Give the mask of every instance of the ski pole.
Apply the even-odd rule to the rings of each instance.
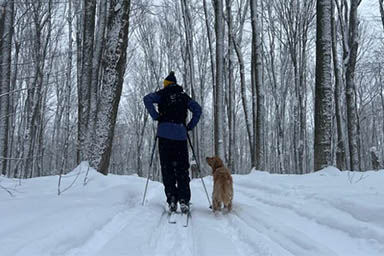
[[[188,141],[192,151],[193,157],[195,159],[197,167],[198,167],[198,172],[200,176],[200,178],[202,182],[209,204],[210,209],[212,206],[211,201],[210,201],[208,193],[203,179],[202,176],[199,163],[198,159],[196,157],[193,146],[192,145],[190,138],[188,132],[187,135]]]
[[[149,181],[151,168],[152,166],[154,153],[155,151],[156,143],[158,138],[156,135],[155,140],[152,151],[150,163],[148,173],[148,175],[145,188],[142,204],[143,206],[145,201],[147,189]]]

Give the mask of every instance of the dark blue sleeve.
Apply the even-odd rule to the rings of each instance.
[[[154,106],[154,103],[159,103],[160,99],[160,96],[156,93],[151,93],[143,97],[144,104],[147,110],[152,118],[152,119],[157,120],[158,120],[159,116],[159,114],[156,110]]]
[[[191,130],[196,126],[199,121],[202,111],[201,107],[197,102],[192,99],[191,98],[188,102],[188,108],[192,113],[192,118],[188,124],[187,125],[187,130]]]

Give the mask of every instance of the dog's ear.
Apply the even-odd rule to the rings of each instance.
[[[214,164],[215,168],[218,168],[223,166],[223,163],[221,159],[219,158],[221,157],[216,157],[218,156],[214,157]]]
[[[206,157],[206,161],[208,164],[209,165],[212,167],[214,167],[213,162],[213,158],[211,157]]]

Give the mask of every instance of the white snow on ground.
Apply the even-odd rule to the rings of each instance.
[[[141,205],[146,179],[133,176],[101,175],[90,168],[88,176],[89,180],[84,184],[87,167],[84,163],[63,178],[62,190],[74,182],[73,186],[61,195],[57,197],[57,176],[43,177],[19,181],[0,177],[0,185],[11,190],[14,196],[10,196],[5,190],[0,188],[0,256],[31,256],[60,255],[64,256],[131,255],[197,256],[234,255],[247,256],[251,255],[304,256],[319,255],[384,256],[384,171],[359,173],[341,172],[331,167],[315,173],[304,175],[274,175],[254,170],[250,175],[234,175],[234,199],[233,212],[213,214],[209,208],[208,202],[200,179],[191,181],[192,195],[192,218],[188,227],[183,227],[181,223],[168,224],[162,183],[150,182],[145,205]],[[211,177],[204,177],[209,193],[213,190]]]

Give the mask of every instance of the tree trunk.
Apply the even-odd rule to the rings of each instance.
[[[251,0],[250,2],[252,31],[252,81],[253,117],[254,136],[253,137],[253,146],[255,150],[254,155],[253,161],[254,159],[253,165],[256,169],[260,170],[264,170],[264,149],[263,140],[264,134],[263,130],[264,126],[264,117],[265,113],[264,106],[264,94],[262,76],[262,53],[261,55],[262,48],[259,23],[260,23],[258,12],[258,0]]]
[[[207,37],[209,49],[210,57],[211,68],[212,78],[212,84],[213,90],[215,93],[215,64],[213,50],[212,36],[209,24],[209,19],[208,17],[210,16],[208,12],[207,3],[206,5],[206,0],[203,0],[204,13],[205,17],[205,22],[207,33]],[[215,94],[213,97],[215,103]]]
[[[63,152],[61,164],[60,169],[60,175],[64,173],[64,170],[67,170],[68,166],[69,141],[70,133],[70,103],[72,87],[72,54],[73,49],[72,32],[72,24],[73,20],[72,15],[73,15],[72,10],[72,0],[68,0],[68,15],[67,19],[68,23],[68,29],[69,33],[68,38],[68,48],[67,69],[66,78],[65,99],[65,120],[64,133]]]
[[[345,56],[344,62],[346,63],[346,104],[347,110],[348,132],[349,143],[350,165],[351,171],[360,171],[360,166],[358,144],[358,122],[356,100],[355,77],[355,71],[357,58],[358,44],[358,23],[357,10],[360,0],[351,0],[351,4],[349,16],[348,47],[348,51]]]
[[[124,0],[112,0],[110,3],[110,10],[107,31],[107,37],[103,59],[103,84],[98,105],[96,125],[96,144],[94,148],[93,158],[91,164],[102,174],[107,175],[109,165],[117,113],[119,103],[121,94],[126,66],[126,51],[128,43],[129,14],[130,12],[130,1]]]
[[[92,143],[87,139],[88,133],[88,129],[93,127],[89,127],[89,121],[91,102],[92,75],[93,69],[94,38],[95,22],[96,0],[84,0],[83,5],[84,10],[82,26],[82,39],[81,71],[81,79],[78,85],[78,145],[80,152],[78,162],[85,160],[89,160],[91,152],[87,151],[90,149],[89,143]]]
[[[194,100],[196,97],[195,88],[195,75],[194,60],[193,37],[194,32],[193,31],[192,16],[191,18],[190,8],[186,0],[181,0],[181,6],[183,17],[185,31],[186,47],[186,77],[188,86],[191,88],[191,96]],[[192,142],[194,148],[199,148],[198,129],[194,129],[192,132]],[[200,156],[199,151],[196,151],[196,159],[195,160],[200,162]]]
[[[87,138],[87,152],[92,152],[96,135],[95,133],[97,109],[97,104],[99,95],[100,85],[100,79],[102,75],[100,71],[102,56],[102,52],[104,48],[105,42],[105,32],[107,20],[108,6],[108,0],[99,0],[98,14],[97,17],[98,21],[94,44],[92,67],[92,75],[90,91],[89,119],[88,123]]]
[[[251,127],[252,123],[250,119],[250,114],[248,108],[248,103],[246,95],[246,87],[245,66],[245,62],[241,48],[243,31],[246,15],[248,11],[249,4],[249,0],[244,4],[243,12],[240,16],[241,11],[239,8],[239,14],[240,18],[237,38],[234,34],[229,34],[233,36],[232,37],[233,46],[237,56],[239,68],[240,78],[240,88],[241,102],[244,113],[244,116],[248,138],[247,140],[249,145],[249,149],[251,157],[255,155],[254,152],[253,140],[252,129]]]
[[[316,78],[315,101],[315,132],[314,155],[314,170],[317,171],[332,164],[332,117],[333,95],[331,77],[331,45],[332,41],[331,34],[331,0],[317,0],[317,12],[316,55]]]
[[[215,154],[223,159],[224,159],[224,136],[223,132],[224,122],[224,91],[223,87],[224,57],[224,28],[223,5],[223,0],[215,0],[215,20],[216,42],[216,78],[215,85],[216,85],[214,93],[216,96],[216,100],[214,106],[214,138]]]
[[[337,44],[337,32],[336,21],[334,15],[334,0],[330,3],[332,4],[332,17],[331,21],[332,37],[332,45],[333,67],[335,79],[335,87],[334,91],[335,105],[336,125],[337,129],[336,148],[336,166],[341,170],[346,170],[346,156],[344,138],[344,134],[342,114],[340,98],[342,90],[343,82],[341,75],[341,71],[339,66]]]
[[[234,52],[233,43],[233,39],[232,41],[234,31],[233,30],[233,26],[232,7],[231,9],[232,4],[232,0],[226,0],[227,17],[228,35],[228,106],[227,110],[228,116],[229,142],[228,140],[228,167],[234,174],[234,163],[235,141],[235,128],[234,124],[235,120],[234,111],[235,98],[234,83],[234,77],[233,75],[234,71],[233,62],[234,64],[233,58]]]
[[[0,6],[0,67],[0,173],[6,176],[7,170],[8,145],[9,117],[9,107],[11,70],[12,37],[13,33],[14,7],[14,1],[6,1],[5,6]]]
[[[378,0],[379,2],[379,6],[380,10],[381,18],[383,29],[384,31],[384,1],[382,0]]]

